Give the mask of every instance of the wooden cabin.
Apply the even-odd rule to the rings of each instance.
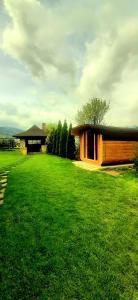
[[[21,153],[25,155],[29,153],[33,153],[37,152],[46,153],[46,134],[43,129],[41,129],[35,125],[34,125],[26,131],[19,133],[13,136],[16,137],[14,138],[20,139],[20,149]]]
[[[135,157],[138,146],[138,129],[115,127],[110,127],[99,125],[95,126],[86,124],[82,125],[72,128],[72,135],[80,137],[80,159],[83,161],[100,165],[116,164],[123,163],[129,163],[133,162]]]

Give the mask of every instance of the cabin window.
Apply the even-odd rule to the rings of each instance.
[[[95,160],[98,160],[98,137],[95,133]]]
[[[89,158],[87,159],[98,160],[98,135],[93,133],[90,129],[87,133],[87,155],[85,157]],[[86,146],[84,149],[84,153],[86,151],[85,148],[86,150]]]
[[[28,144],[30,145],[35,144],[41,144],[41,140],[28,140]]]
[[[87,147],[86,149],[87,145],[87,139],[86,141],[87,137],[87,132],[84,132],[84,156],[86,159],[87,155]]]
[[[88,159],[93,159],[94,161],[94,134],[90,131],[88,131],[87,134],[87,140],[88,154]]]

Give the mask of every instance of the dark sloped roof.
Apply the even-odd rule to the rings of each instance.
[[[133,140],[138,141],[138,129],[133,128],[119,127],[107,126],[101,125],[97,125],[83,124],[85,125],[80,125],[73,128],[72,129],[72,134],[76,136],[78,136],[83,132],[87,130],[90,130],[97,134],[100,133],[102,134],[104,139],[116,139],[129,140]]]
[[[26,137],[46,137],[46,135],[44,131],[37,126],[35,125],[33,126],[26,131],[22,132],[18,134],[17,134],[13,136],[17,138]]]

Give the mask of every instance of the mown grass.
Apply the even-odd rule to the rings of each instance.
[[[20,153],[19,151],[0,151],[0,171],[2,171],[2,170],[10,168],[11,166],[23,160],[24,158]]]
[[[1,219],[1,241],[0,245],[1,255],[1,295],[3,300],[20,299],[37,299],[41,300],[50,299],[64,299],[119,300],[136,300],[138,295],[137,290],[137,251],[136,236],[138,188],[137,179],[134,174],[130,176],[124,175],[115,177],[97,172],[91,172],[80,169],[74,166],[71,161],[48,155],[34,155],[17,166],[9,175],[5,201],[0,213]]]

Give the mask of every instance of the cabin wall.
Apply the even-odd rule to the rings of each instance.
[[[22,139],[20,141],[20,151],[23,155],[27,155],[27,152],[26,141]]]
[[[138,141],[125,141],[103,140],[103,138],[101,134],[97,135],[98,141],[98,160],[88,159],[87,155],[88,153],[87,141],[87,137],[86,135],[85,142],[84,144],[84,131],[80,136],[80,159],[83,161],[100,165],[112,164],[133,162],[134,159],[136,154],[136,150],[138,149]]]
[[[46,151],[45,138],[41,138],[41,145],[40,143],[39,147],[40,148],[38,152],[38,149],[36,149],[35,145],[32,145],[32,147],[30,150],[28,143],[29,138],[25,140],[24,139],[20,139],[20,151],[23,155],[27,155],[27,153],[31,152],[35,152],[35,151],[37,152],[46,153]],[[39,136],[38,139],[40,139]]]
[[[134,160],[136,153],[137,148],[138,146],[138,142],[136,141],[120,141],[104,140],[103,143],[103,162],[102,164],[116,163],[131,162]]]
[[[41,153],[46,153],[47,148],[46,145],[41,145]]]

